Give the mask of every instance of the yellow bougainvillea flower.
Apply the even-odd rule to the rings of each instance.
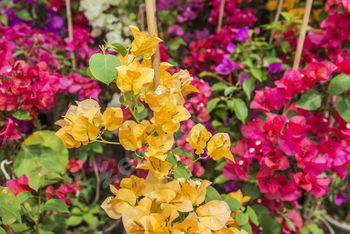
[[[126,121],[120,126],[119,131],[119,140],[122,145],[126,150],[135,151],[140,148],[142,147],[143,142],[145,142],[145,138],[144,135],[147,130],[149,130],[149,125],[147,124],[142,123],[138,124],[134,121],[133,120],[130,120]]]
[[[268,1],[265,5],[265,6],[268,11],[272,11],[276,10],[278,5],[278,1],[272,0],[274,1]]]
[[[78,141],[82,142],[86,142],[89,140],[95,140],[99,134],[100,132],[100,128],[97,127],[86,119],[84,116],[78,116],[74,121],[71,126],[71,132],[73,137]]]
[[[155,52],[159,42],[163,41],[155,35],[149,35],[145,33],[140,32],[139,28],[135,26],[129,26],[132,32],[134,37],[134,41],[133,41],[131,46],[132,46],[131,52],[136,58],[139,54],[142,58],[146,59],[152,56]]]
[[[242,192],[241,191],[241,190],[236,191],[238,192],[232,192],[226,195],[226,198],[230,198],[229,197],[237,199],[240,203],[241,204],[240,207],[244,204],[242,203],[245,203],[249,201],[250,201],[251,198],[248,196],[243,196]]]
[[[231,144],[230,138],[228,134],[226,133],[216,133],[210,140],[208,144],[207,150],[208,150],[207,154],[212,158],[215,160],[219,160],[220,158],[224,157],[231,160],[231,161],[235,162],[232,154],[230,150]]]
[[[225,226],[230,217],[231,212],[229,207],[226,202],[223,201],[213,200],[197,208],[196,212],[199,220],[202,224],[215,231],[219,230]]]
[[[145,96],[145,101],[153,111],[157,112],[161,111],[161,110],[166,104],[170,102],[170,96],[167,88],[161,85],[159,85],[156,90],[157,91],[149,90],[147,93],[146,98]]]
[[[169,233],[168,229],[166,228],[164,224],[167,217],[161,214],[155,213],[153,213],[148,216],[145,216],[140,219],[140,222],[144,230],[144,233],[161,234],[165,234]]]
[[[173,234],[183,234],[181,233],[195,234],[199,232],[198,227],[198,218],[195,212],[193,212],[189,214],[183,222],[179,223],[175,223],[173,227]]]
[[[171,163],[164,161],[159,160],[158,158],[150,157],[147,161],[141,164],[138,164],[137,169],[145,169],[153,172],[156,176],[159,179],[168,175],[170,170],[172,167]]]
[[[191,147],[196,150],[195,153],[199,155],[204,153],[204,149],[206,146],[207,141],[209,140],[212,135],[202,124],[196,124],[191,130],[188,135],[188,141]]]
[[[194,181],[190,178],[187,182],[185,178],[179,178],[178,180],[180,183],[182,187],[181,186],[181,191],[189,198],[192,203],[193,206],[198,206],[204,201],[206,194],[206,188],[211,185],[211,182],[207,180],[200,181],[198,180]]]
[[[129,91],[133,91],[135,95],[139,93],[141,90],[144,84],[152,82],[154,75],[154,71],[153,69],[144,67],[134,70],[127,66],[124,65],[122,66],[117,67],[118,72],[117,83],[118,88],[124,93],[128,92]]]
[[[227,228],[225,227],[221,229],[218,231],[214,233],[217,234],[248,234],[248,232],[246,232],[246,231],[242,229],[241,231],[236,228],[231,228],[233,227]]]
[[[295,8],[297,9],[292,9],[288,11],[289,14],[291,18],[300,17],[300,18],[304,15],[305,9],[303,8]]]
[[[135,206],[136,202],[136,197],[134,193],[130,190],[121,188],[123,189],[119,189],[117,193],[115,198],[111,200],[111,203],[116,212],[121,213],[133,208]]]
[[[102,126],[109,131],[113,131],[119,128],[123,121],[123,113],[121,109],[122,108],[106,108],[106,109],[102,116]]]
[[[159,187],[163,184],[167,183],[167,179],[166,179],[163,177],[159,179],[156,176],[152,171],[149,171],[147,176],[145,180],[141,186],[141,191],[142,195],[152,200],[157,198],[158,194]]]
[[[168,103],[158,112],[154,112],[154,116],[152,120],[151,121],[155,124],[161,126],[164,131],[168,133],[173,133],[177,131],[180,127],[180,122],[189,119],[191,116],[187,109],[182,106],[174,106],[169,103]]]
[[[69,126],[63,126],[62,128],[57,131],[55,135],[56,135],[61,139],[63,143],[66,148],[70,149],[75,147],[76,148],[80,147],[81,143],[81,142],[74,139],[72,135],[68,134],[67,131],[70,131],[71,127]],[[57,122],[56,123],[58,126]]]
[[[283,6],[285,8],[288,10],[290,10],[294,8],[295,7],[295,3],[297,3],[300,1],[298,0],[285,0]]]
[[[111,202],[114,197],[113,196],[107,197],[100,207],[106,212],[109,217],[113,219],[117,219],[121,218],[122,214],[117,212],[116,211],[113,207],[111,203]]]
[[[171,149],[174,143],[174,139],[173,134],[164,134],[156,137],[152,135],[151,135],[147,137],[147,141],[149,146],[145,155],[149,157],[151,157],[149,156],[155,157],[163,161],[165,160],[167,156],[166,152]]]
[[[131,175],[130,178],[123,178],[120,184],[120,187],[123,188],[131,190],[135,195],[137,198],[141,196],[141,186],[142,184],[145,180],[142,178],[136,177],[138,176]]]
[[[134,234],[135,233],[140,234],[144,234],[145,233],[142,225],[140,222],[140,220],[143,216],[144,217],[148,215],[141,210],[136,208],[134,208],[122,213],[122,217],[123,225],[125,229],[128,234],[130,233]]]

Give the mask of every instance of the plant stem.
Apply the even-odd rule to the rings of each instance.
[[[42,186],[39,188],[39,192],[38,205],[38,220],[36,224],[37,232],[39,234],[40,234],[39,228],[40,216],[41,210],[40,208],[41,204],[41,200]]]
[[[36,225],[37,227],[38,225],[38,223],[37,222],[30,213],[29,213],[24,204],[22,204],[22,205],[24,209],[28,215],[34,222]]]
[[[73,33],[72,18],[70,0],[66,0],[66,11],[67,17],[68,29],[69,39],[71,43],[74,40]],[[71,51],[70,54],[72,61],[72,67],[75,68],[77,67],[74,51]]]
[[[140,121],[138,119],[135,115],[135,114],[130,106],[131,105],[128,105],[128,109],[129,109],[136,122],[140,124]],[[122,94],[124,98],[124,100],[127,100],[123,92]]]
[[[98,202],[100,195],[100,185],[99,174],[96,163],[93,155],[91,158],[91,162],[92,162],[95,175],[96,179],[96,191],[95,198],[92,204],[96,204]]]
[[[10,225],[2,225],[2,226],[6,232],[8,234],[14,234],[14,233],[11,228]]]

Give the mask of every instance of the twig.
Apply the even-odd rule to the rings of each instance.
[[[146,10],[147,19],[148,31],[150,35],[156,35],[158,34],[156,18],[156,13],[155,0],[145,0]],[[158,89],[157,88],[160,84],[160,74],[159,70],[160,58],[159,46],[157,46],[156,51],[154,55],[152,55],[152,67],[154,70],[154,79],[153,77],[154,90]]]
[[[99,174],[96,163],[94,157],[93,157],[90,159],[93,165],[95,175],[96,179],[96,191],[95,198],[92,204],[96,204],[98,202],[100,195],[100,183]]]
[[[139,11],[140,23],[140,27],[142,32],[145,31],[145,4],[141,4],[139,7]]]
[[[279,2],[275,17],[274,22],[274,23],[278,22],[279,18],[282,8],[283,4],[283,0],[279,0]],[[269,44],[271,44],[273,39],[274,33],[275,35],[275,30],[272,30],[269,41]]]
[[[121,222],[121,219],[118,220],[111,225],[102,232],[104,233],[109,233],[119,226]]]
[[[224,11],[225,4],[225,0],[221,0],[220,5],[219,18],[217,32],[218,34],[221,31],[223,19]]]
[[[69,38],[71,42],[74,40],[73,33],[72,18],[71,9],[70,0],[66,0],[66,10],[67,18],[68,28],[68,32]],[[72,61],[72,67],[75,68],[77,67],[74,51],[71,51],[70,54]]]
[[[14,234],[14,233],[11,228],[10,225],[2,225],[3,229],[5,230],[7,234]]]
[[[3,173],[6,179],[6,180],[10,180],[11,178],[9,174],[7,172],[5,168],[5,164],[8,165],[12,163],[12,161],[9,161],[5,159],[5,161],[4,159],[1,163],[1,167],[0,165],[1,170]]]

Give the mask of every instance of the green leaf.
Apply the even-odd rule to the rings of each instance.
[[[244,225],[248,222],[249,218],[248,215],[242,212],[238,212],[236,216],[236,219],[239,225]]]
[[[136,106],[138,113],[141,113],[145,108],[143,104],[141,102],[137,101],[136,102]]]
[[[181,37],[177,37],[173,39],[172,38],[169,42],[168,40],[168,46],[169,50],[174,50],[174,51],[178,50],[181,45],[187,45],[187,44]]]
[[[90,58],[89,62],[89,66],[92,74],[98,80],[108,85],[109,84],[115,79],[118,77],[118,70],[115,68],[121,66],[121,64],[120,60],[116,56],[108,54],[107,55],[101,54],[97,53],[99,54],[95,54]]]
[[[229,86],[231,87],[227,87],[224,92],[224,95],[227,96],[233,92],[233,91],[237,90],[237,87],[233,86]]]
[[[29,192],[27,191],[23,191],[17,195],[17,198],[19,202],[19,204],[23,204],[25,202],[30,198],[34,196]]]
[[[261,204],[256,204],[252,206],[252,208],[255,212],[256,216],[257,214],[258,222],[261,224],[262,223],[269,217],[270,213],[269,209],[267,209],[267,207]]]
[[[6,234],[5,230],[1,227],[0,228],[0,234]],[[7,18],[6,17],[6,19],[7,19]],[[6,26],[6,25],[5,24],[5,26]]]
[[[290,43],[286,41],[284,41],[281,43],[282,49],[282,50],[284,53],[288,53],[290,50]]]
[[[251,98],[251,94],[255,87],[255,81],[254,77],[250,76],[245,80],[244,79],[243,85],[243,89],[247,96],[250,101]]]
[[[304,227],[301,227],[299,231],[303,234],[310,234],[309,229],[308,231],[307,227],[303,226]]]
[[[293,219],[285,218],[286,223],[287,227],[293,231],[296,231],[295,223]]]
[[[350,93],[345,93],[347,94],[342,95],[339,99],[337,103],[337,109],[340,115],[343,119],[349,123],[350,123]]]
[[[19,120],[29,120],[30,118],[30,114],[28,110],[24,108],[19,108],[21,109],[17,110],[12,114],[13,116],[14,117]]]
[[[80,216],[73,215],[69,217],[67,221],[67,225],[70,226],[76,226],[80,224],[83,220],[83,218],[84,217]]]
[[[98,214],[102,211],[100,206],[96,204],[94,204],[89,207],[89,211],[87,212],[94,214]]]
[[[21,208],[17,198],[8,187],[0,187],[0,216],[2,219],[2,223],[5,225],[9,225],[11,224],[17,220],[21,223],[21,217],[20,212]]]
[[[67,149],[63,144],[61,140],[58,136],[56,136],[54,131],[37,131],[30,135],[22,144],[27,146],[32,145],[42,145],[50,148],[56,153],[54,153],[50,156],[55,159],[54,162],[56,162],[56,158],[57,159],[59,163],[55,165],[55,168],[61,168],[61,173],[57,172],[59,174],[63,174],[67,171],[66,167],[68,163],[69,159],[69,153]],[[35,168],[35,167],[28,170],[29,171]],[[55,170],[49,170],[55,172],[57,171]],[[18,173],[15,175],[19,177]],[[20,174],[21,175],[24,173]]]
[[[148,111],[145,107],[141,113],[140,114],[137,110],[135,113],[136,118],[137,116],[137,119],[141,121],[143,119],[148,116]]]
[[[126,54],[127,56],[127,51],[125,47],[119,43],[114,43],[110,45],[107,45],[108,48],[112,48],[113,49],[123,56],[124,58]]]
[[[43,219],[42,226],[41,228],[46,231],[49,231],[55,234],[63,234],[66,229],[67,224],[64,216],[56,214],[52,214]],[[42,233],[41,231],[40,233]],[[49,230],[46,230],[47,229]]]
[[[212,186],[208,186],[206,189],[206,192],[205,203],[208,203],[209,201],[216,200],[222,200],[222,198],[218,191],[213,187]]]
[[[166,161],[172,164],[172,167],[175,167],[177,164],[177,160],[175,156],[173,155],[175,154],[169,153],[166,159]]]
[[[280,13],[282,16],[287,22],[291,20],[291,17],[289,13],[287,12],[282,12]]]
[[[177,181],[178,178],[182,178],[189,179],[192,175],[192,174],[187,168],[181,167],[179,169],[178,167],[175,171],[174,169],[174,177]]]
[[[96,79],[92,74],[89,66],[86,71],[86,74],[92,79]]]
[[[40,187],[42,187],[44,184],[45,180],[45,176],[44,175],[40,175],[34,174],[36,175],[32,175],[28,176],[29,184],[28,182],[29,187],[36,191],[38,191]]]
[[[183,156],[191,158],[192,156],[190,152],[183,148],[179,147],[175,148],[173,151],[172,149],[172,154],[177,155]]]
[[[247,212],[246,212],[249,217],[251,222],[253,222],[257,227],[259,224],[259,222],[255,211],[249,206],[247,208]]]
[[[281,226],[276,219],[267,219],[263,224],[263,233],[266,234],[282,234],[282,228]]]
[[[262,72],[260,68],[251,68],[250,71],[255,78],[261,82],[262,82]]]
[[[248,115],[248,109],[245,103],[245,102],[238,98],[233,98],[235,99],[232,99],[234,103],[233,108],[234,111],[237,118],[243,122],[244,122]]]
[[[6,14],[2,14],[0,17],[0,21],[3,26],[7,27],[8,25],[8,19]]]
[[[14,223],[10,225],[10,226],[14,233],[26,233],[26,231],[30,230],[31,227],[26,225],[27,224],[21,223],[23,224],[18,223]],[[1,231],[0,233],[1,234]]]
[[[342,93],[346,91],[350,88],[350,77],[344,74],[340,74],[338,75],[332,79],[329,85],[328,90],[329,95],[332,96],[340,95]]]
[[[51,171],[54,173],[50,176],[53,178],[60,178],[59,174],[63,171],[59,160],[58,155],[52,148],[47,147],[43,145],[24,145],[23,143],[21,149],[14,159],[14,171],[17,177],[19,177],[24,174],[28,176],[30,175],[30,171],[38,167],[38,166],[42,166],[44,171]]]
[[[235,211],[239,210],[240,206],[241,206],[240,202],[236,199],[231,197],[227,198],[224,199],[224,200],[228,205],[229,206],[231,211]]]
[[[246,224],[242,226],[238,226],[238,230],[244,230],[250,234],[252,234],[252,229],[250,224],[248,223],[246,223]]]
[[[207,112],[208,114],[215,108],[217,104],[220,100],[220,98],[215,98],[211,100],[210,101],[207,106]]]
[[[269,64],[278,63],[282,63],[282,60],[276,57],[267,57],[265,58],[264,59],[264,65],[266,68]]]
[[[93,215],[92,213],[87,213],[83,215],[83,220],[89,224],[89,225],[94,227],[95,226],[98,224],[98,217]]]
[[[103,153],[103,149],[102,144],[98,143],[99,142],[95,142],[91,144],[90,145],[92,149],[92,151],[94,151],[96,153],[101,154]]]
[[[234,101],[231,99],[226,101],[227,105],[227,106],[232,113],[234,110]]]
[[[222,175],[224,174],[220,174],[220,175],[216,177],[213,183],[214,184],[222,184],[230,180],[226,178]]]
[[[66,203],[59,199],[50,199],[45,203],[44,208],[46,210],[57,211],[55,212],[69,213],[68,207]]]
[[[31,16],[30,16],[29,12],[25,11],[15,11],[16,16],[24,20],[31,20]]]
[[[256,199],[260,197],[261,196],[261,192],[257,184],[255,183],[245,183],[244,187],[243,188],[243,193],[246,197],[247,196],[251,197],[251,199]]]
[[[215,92],[219,92],[224,90],[228,87],[226,85],[220,82],[221,83],[216,83],[212,86],[212,90],[213,94]]]
[[[321,96],[313,89],[309,89],[303,94],[302,95],[296,106],[296,107],[301,108],[306,110],[310,110],[310,111],[318,109],[321,105]]]

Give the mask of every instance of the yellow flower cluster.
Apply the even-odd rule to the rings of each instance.
[[[134,176],[128,178],[124,178],[121,183],[121,189],[117,190],[114,186],[110,186],[111,191],[116,196],[110,196],[103,202],[102,207],[111,218],[118,219],[122,217],[123,223],[127,233],[145,233],[166,234],[170,233],[177,234],[195,234],[199,233],[204,234],[210,234],[214,233],[223,234],[247,234],[245,230],[239,231],[237,228],[237,221],[233,220],[238,212],[232,212],[226,202],[217,200],[213,200],[205,204],[203,203],[206,196],[206,188],[212,183],[206,180],[201,181],[187,180],[183,178],[176,180],[169,180],[165,178],[159,179],[151,171],[145,180]],[[226,195],[237,199],[242,203],[249,201],[249,197],[242,197],[241,191]],[[181,221],[181,217],[184,213],[188,213],[187,217],[181,222],[174,222],[178,217]]]
[[[154,71],[151,66],[150,57],[156,52],[156,47],[161,40],[157,36],[141,33],[137,27],[130,26],[135,38],[130,53],[124,56],[120,55],[121,66],[116,68],[118,72],[116,83],[123,95],[125,102],[135,119],[124,121],[121,108],[107,108],[102,115],[98,103],[92,99],[79,102],[77,106],[71,106],[62,120],[55,122],[62,127],[57,133],[67,148],[79,147],[81,143],[86,144],[97,141],[108,143],[102,137],[105,130],[112,131],[119,129],[119,142],[126,150],[135,151],[144,146],[148,147],[144,157],[137,155],[143,159],[136,169],[144,169],[149,171],[146,180],[135,176],[123,179],[119,191],[111,184],[110,189],[114,195],[109,197],[103,202],[102,207],[111,218],[116,219],[122,218],[127,233],[182,234],[196,233],[244,234],[248,232],[238,230],[235,219],[236,212],[232,212],[226,202],[222,200],[211,200],[205,202],[208,188],[212,182],[188,179],[191,176],[182,176],[181,172],[190,173],[187,165],[177,162],[169,162],[167,158],[171,156],[177,161],[180,157],[171,151],[174,145],[174,134],[180,127],[180,122],[188,120],[191,116],[187,109],[182,106],[185,102],[184,96],[191,92],[199,92],[194,86],[190,85],[192,79],[188,71],[183,70],[172,75],[166,70],[172,66],[168,63],[160,63],[160,84],[155,91],[153,85]],[[193,162],[200,159],[206,147],[208,156],[216,161],[224,157],[234,161],[233,155],[230,151],[231,143],[229,135],[225,133],[218,133],[213,136],[202,124],[198,124],[193,127],[188,136],[189,143],[195,151]],[[136,117],[133,110],[139,101],[145,101],[153,112],[153,117],[150,121],[146,120],[139,121]],[[249,201],[240,194],[230,194],[226,197],[233,197],[242,203]],[[137,59],[138,55],[144,59],[141,64]],[[180,176],[173,176],[179,169]]]

